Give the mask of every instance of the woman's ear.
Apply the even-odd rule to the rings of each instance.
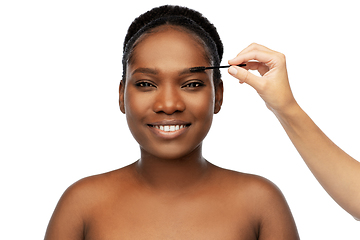
[[[223,83],[221,79],[219,83],[215,88],[215,99],[214,114],[217,114],[220,110],[222,105],[223,99]]]
[[[124,97],[125,83],[122,79],[119,86],[119,105],[121,112],[125,114],[124,99]]]

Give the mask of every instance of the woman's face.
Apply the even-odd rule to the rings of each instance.
[[[172,27],[166,27],[157,32],[147,35],[137,45],[127,67],[126,84],[122,83],[120,87],[120,109],[126,116],[131,133],[140,145],[141,151],[163,159],[174,159],[186,156],[196,149],[201,150],[201,143],[209,130],[213,119],[213,114],[219,112],[222,101],[222,83],[215,90],[212,78],[212,71],[207,71],[195,73],[190,73],[189,68],[199,66],[210,66],[204,47],[190,34],[183,30]]]

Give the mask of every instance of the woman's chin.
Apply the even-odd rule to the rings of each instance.
[[[196,154],[197,150],[201,156],[201,144],[198,145],[198,146],[192,149],[184,149],[178,146],[171,146],[171,145],[153,148],[150,148],[150,152],[145,149],[141,147],[142,156],[147,155],[152,155],[154,158],[166,160],[177,160],[182,159],[189,156],[189,155]]]

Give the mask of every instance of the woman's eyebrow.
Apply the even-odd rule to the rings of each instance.
[[[157,75],[159,73],[158,70],[157,70],[153,68],[145,68],[141,67],[134,70],[131,74],[132,75],[136,74],[137,73],[149,74],[153,75]],[[194,74],[194,72],[192,72],[190,68],[185,68],[179,72],[179,76],[185,75],[188,74]],[[206,75],[205,71],[199,71],[195,73],[205,73]]]
[[[151,68],[138,68],[136,69],[130,74],[133,75],[137,73],[141,73],[148,74],[157,75],[158,73],[159,72],[155,69]]]
[[[180,71],[179,76],[187,74],[194,74],[193,70],[192,72],[191,69],[192,68],[185,68],[187,69],[182,69],[184,70]],[[206,74],[206,72],[204,71],[199,71],[194,73],[202,73]]]

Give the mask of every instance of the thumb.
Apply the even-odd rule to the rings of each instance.
[[[228,70],[229,74],[238,79],[240,83],[244,83],[244,82],[248,84],[254,88],[257,89],[258,86],[261,78],[251,73],[247,70],[241,67],[235,66],[231,66]]]

